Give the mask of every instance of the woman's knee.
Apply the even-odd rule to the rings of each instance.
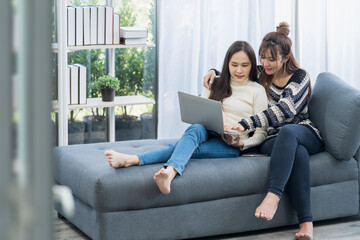
[[[286,125],[282,127],[281,128],[278,134],[278,137],[293,138],[297,137],[296,136],[296,133],[297,125],[293,124],[290,124]]]
[[[189,126],[185,132],[187,134],[195,137],[199,137],[203,139],[207,139],[208,134],[206,129],[203,125],[199,124],[191,124],[193,125]]]

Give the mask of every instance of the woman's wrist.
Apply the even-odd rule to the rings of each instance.
[[[238,131],[243,132],[245,131],[245,127],[242,125],[241,121],[244,121],[242,120],[239,122],[237,123],[237,127]]]

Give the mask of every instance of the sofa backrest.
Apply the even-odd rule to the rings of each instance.
[[[317,128],[319,129],[324,142],[325,150],[337,159],[342,160],[350,160],[356,153],[360,144],[360,91],[349,85],[332,73],[324,72],[318,76],[312,91],[311,102],[310,100],[309,108],[310,118]]]

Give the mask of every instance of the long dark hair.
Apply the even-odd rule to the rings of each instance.
[[[247,55],[250,60],[251,66],[249,77],[250,81],[258,81],[257,74],[256,61],[256,57],[255,53],[253,49],[249,43],[245,41],[235,41],[229,48],[225,56],[223,65],[220,77],[216,79],[213,83],[211,88],[211,92],[209,98],[217,101],[221,101],[225,98],[232,96],[231,84],[230,86],[231,81],[231,77],[229,69],[229,64],[232,57],[235,53],[242,51]]]
[[[260,46],[259,51],[259,55],[260,57],[264,55],[265,51],[269,50],[272,58],[277,59],[279,53],[281,56],[283,60],[288,57],[288,61],[283,63],[284,72],[291,74],[300,68],[300,67],[295,58],[292,52],[291,48],[292,44],[291,40],[288,36],[289,32],[290,32],[288,23],[282,21],[277,28],[277,32],[271,32],[265,35]],[[269,91],[274,75],[268,75],[263,69],[259,76],[259,83],[264,86],[264,87],[269,97]],[[309,97],[311,94],[311,86],[309,86]]]

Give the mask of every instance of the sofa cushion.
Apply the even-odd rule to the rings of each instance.
[[[182,176],[176,177],[172,184],[172,192],[168,195],[161,194],[152,177],[164,164],[156,164],[115,169],[109,166],[103,150],[109,149],[130,154],[140,153],[149,149],[162,147],[176,140],[138,140],[110,143],[103,143],[63,146],[55,148],[55,181],[60,184],[69,186],[76,197],[97,210],[103,212],[126,210],[143,209],[156,207],[180,205],[190,203],[258,193],[266,191],[269,167],[268,157],[241,159],[237,158],[219,159],[199,159],[191,160]]]
[[[110,143],[102,143],[64,146],[55,148],[55,179],[57,183],[69,186],[76,197],[99,212],[106,212],[141,209],[180,205],[262,193],[266,193],[269,177],[269,157],[246,157],[222,159],[194,159],[190,160],[182,176],[176,177],[172,184],[171,194],[167,195],[161,194],[153,180],[153,176],[163,165],[157,164],[116,169],[110,167],[104,154],[104,150],[111,149],[125,153],[132,154],[140,153],[149,149],[161,147],[173,142],[175,140],[138,140]],[[345,181],[357,180],[357,164],[355,160],[344,162],[338,161],[325,152],[311,156],[311,177],[313,186],[328,184]]]
[[[325,150],[339,160],[350,160],[355,154],[360,144],[360,91],[352,87],[333,74],[329,73],[321,73],[318,77],[312,92],[312,96],[309,107],[310,118],[317,128],[319,129],[324,142]]]

